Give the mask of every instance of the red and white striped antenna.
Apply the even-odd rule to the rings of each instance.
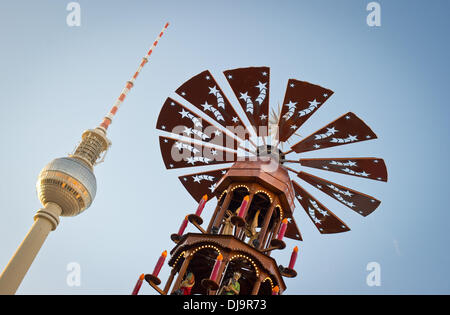
[[[106,133],[106,131],[111,123],[117,112],[120,106],[123,102],[128,93],[132,88],[137,77],[144,66],[148,61],[149,58],[152,53],[154,48],[157,46],[158,42],[163,35],[165,31],[170,24],[167,22],[149,50],[147,54],[143,57],[142,61],[139,66],[135,73],[131,79],[131,80],[127,81],[125,87],[113,105],[111,109],[105,116],[102,122],[99,127],[101,129]]]

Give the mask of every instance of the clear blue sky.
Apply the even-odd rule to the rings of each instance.
[[[348,111],[352,111],[368,123],[380,139],[303,155],[310,157],[376,156],[384,158],[389,171],[389,183],[384,183],[327,173],[326,178],[382,199],[380,207],[365,219],[322,193],[306,188],[348,224],[352,231],[336,235],[321,236],[299,205],[295,217],[304,238],[303,242],[288,241],[288,248],[299,245],[298,278],[286,280],[289,294],[320,293],[367,294],[450,293],[449,277],[448,226],[450,219],[448,204],[449,109],[447,96],[449,83],[449,1],[381,1],[381,27],[371,29],[366,23],[366,1],[125,1],[81,0],[81,27],[69,27],[66,23],[68,1],[43,1],[0,1],[0,143],[2,150],[0,157],[0,269],[4,268],[32,224],[34,213],[41,207],[34,188],[38,173],[50,161],[72,151],[84,130],[96,126],[114,101],[166,21],[172,22],[110,128],[109,136],[113,144],[105,162],[95,169],[98,185],[97,197],[90,209],[77,217],[63,218],[57,230],[51,233],[19,289],[18,294],[130,294],[139,274],[151,272],[161,252],[173,248],[169,235],[177,230],[182,218],[195,209],[195,202],[178,182],[177,176],[191,171],[166,171],[159,152],[158,133],[154,128],[162,103],[185,80],[207,68],[218,77],[223,70],[241,67],[265,65],[271,67],[271,105],[281,102],[288,77],[309,81],[334,90],[335,94],[299,132],[307,135]],[[381,265],[381,287],[368,287],[366,265],[374,261]],[[67,264],[77,262],[81,267],[81,287],[71,287],[66,284]],[[273,254],[281,264],[288,264],[290,251]],[[212,213],[214,200],[203,210],[207,218]],[[149,286],[143,285],[141,294],[155,294]],[[166,279],[170,269],[165,264],[160,277]],[[326,174],[318,170],[310,172],[322,177]],[[223,83],[224,92],[232,91]]]

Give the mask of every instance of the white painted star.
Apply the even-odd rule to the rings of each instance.
[[[302,200],[303,199],[301,195],[297,195],[296,198],[300,200]]]
[[[184,96],[187,94],[183,91],[182,93],[181,91],[181,95]]]
[[[327,133],[331,133],[333,135],[338,131],[334,128],[336,127],[331,127],[333,128],[327,128]]]
[[[310,105],[311,106],[316,107],[322,103],[317,102],[315,98],[313,101],[308,101]]]
[[[169,164],[169,167],[172,168],[173,168],[174,165],[173,164]]]
[[[214,133],[216,136],[220,136],[221,135],[221,131],[217,130],[215,130]]]
[[[322,166],[323,169],[328,169],[326,170],[330,169],[326,166]]]
[[[350,135],[349,134],[347,139],[350,141],[357,141],[357,139],[358,141],[357,136]]]
[[[376,163],[380,162],[377,160],[372,161],[375,163]]]
[[[217,151],[213,149],[212,151],[211,149],[211,153],[213,156],[217,155]]]
[[[246,93],[239,93],[241,94],[240,99],[243,99],[244,101],[248,99],[249,98],[248,93],[249,92],[244,92]]]
[[[205,104],[201,104],[201,107],[202,105],[204,111],[212,110],[211,109],[212,105],[208,104],[205,100]]]
[[[171,106],[175,106],[175,103],[173,102],[170,103]]]
[[[328,94],[325,93],[325,94],[322,95],[326,98],[327,96],[328,98]]]
[[[167,126],[163,125],[160,127],[164,130],[167,128],[165,127]]]
[[[190,136],[193,132],[192,133],[192,128],[184,127],[185,128],[183,132],[188,136]]]
[[[227,171],[226,170],[222,170],[221,173],[222,175],[226,174]]]
[[[366,138],[369,139],[372,137],[369,135],[367,135]]]
[[[194,165],[195,162],[193,157],[188,157],[187,159],[187,163]]]
[[[201,183],[201,180],[199,176],[197,175],[196,175],[192,177],[194,181],[194,182]]]
[[[262,75],[265,76],[267,75],[267,72],[262,72]]]
[[[291,82],[290,87],[294,87],[295,85],[296,84],[292,83]]]
[[[349,196],[350,197],[354,195],[348,191],[347,191],[343,193],[345,194],[343,195]]]
[[[182,143],[180,142],[176,142],[175,145],[175,147],[179,149],[180,151],[182,148]]]
[[[263,114],[261,115],[260,116],[260,120],[266,120],[267,118],[267,116]]]
[[[228,79],[232,79],[232,75],[230,73],[228,76]]]
[[[367,177],[369,175],[371,174],[369,174],[364,171],[363,172],[359,174],[362,176]]]
[[[297,129],[297,126],[295,125],[293,125],[289,128],[293,129]]]
[[[189,112],[184,110],[183,108],[181,112],[178,113],[181,114],[181,118],[189,117],[188,116]]]
[[[238,121],[239,121],[237,117],[233,117],[232,120],[234,123],[238,123]]]
[[[182,179],[185,181],[187,181],[187,178],[185,177]]]
[[[166,139],[164,139],[164,143],[168,143],[168,140]]]
[[[206,78],[206,80],[210,80],[210,76],[208,75],[204,78]]]
[[[316,149],[320,148],[320,145],[316,144],[315,144],[312,146]]]
[[[289,103],[284,105],[287,106],[288,106],[289,110],[292,108],[296,108],[296,106],[297,102],[288,101],[290,102]]]
[[[348,114],[346,117],[345,115],[345,119],[348,119],[346,120],[350,119],[350,117]]]
[[[266,86],[267,83],[262,83],[259,81],[258,80],[259,84],[256,86],[254,86],[260,89],[260,91],[264,89],[267,89]]]
[[[214,88],[209,87],[210,91],[209,94],[211,94],[216,95],[218,91],[216,88],[216,86],[212,87]]]
[[[357,165],[356,162],[352,161],[348,161],[347,165],[348,163],[348,166],[352,167]]]
[[[209,188],[212,193],[215,189],[216,187],[216,184],[212,184]]]
[[[322,189],[322,186],[318,184],[318,185],[315,186],[319,189]]]

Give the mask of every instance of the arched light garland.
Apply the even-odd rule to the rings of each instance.
[[[230,258],[230,262],[235,259],[238,258],[242,258],[248,260],[252,264],[254,268],[256,273],[256,277],[260,276],[259,275],[259,270],[256,265],[254,261],[249,257],[245,255],[241,254],[235,254]]]
[[[211,248],[215,250],[220,254],[221,254],[221,252],[218,247],[211,245],[203,245],[198,247],[191,253],[191,257],[192,256],[197,252],[200,250],[207,248]]]
[[[244,188],[249,192],[250,190],[248,186],[241,184],[239,185],[237,185],[232,188],[231,191],[232,193],[235,189],[240,188]]]
[[[280,219],[283,219],[284,215],[282,207],[279,205],[278,205],[274,208],[279,208],[280,212]]]
[[[273,201],[273,199],[271,195],[271,194],[263,190],[259,190],[255,192],[255,195],[259,193],[266,195],[270,200],[270,203],[274,202]]]
[[[220,201],[224,195],[225,194],[229,191],[226,190],[225,191],[224,190],[218,199],[218,202],[220,202]]]
[[[183,256],[184,256],[186,252],[184,250],[183,253],[182,251],[176,259],[173,265],[175,267],[176,266],[178,262],[182,255]]]
[[[270,277],[266,277],[263,282],[267,281],[268,279],[271,285],[272,290],[274,287],[274,285],[272,279]]]

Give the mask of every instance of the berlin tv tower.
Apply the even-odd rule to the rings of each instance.
[[[50,232],[56,229],[59,223],[59,216],[75,216],[87,209],[92,203],[96,194],[96,180],[93,170],[95,165],[102,162],[111,143],[107,136],[107,130],[120,106],[133,86],[136,79],[142,69],[147,62],[153,50],[169,25],[167,22],[164,27],[143,59],[134,75],[127,83],[109,112],[98,127],[84,131],[82,135],[82,141],[76,148],[74,154],[64,157],[55,159],[45,166],[39,174],[36,186],[39,199],[43,206],[34,216],[34,223],[29,231],[0,276],[0,294],[15,294],[24,277],[47,237]]]

